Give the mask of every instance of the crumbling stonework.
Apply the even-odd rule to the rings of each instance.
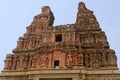
[[[46,76],[45,79],[46,78],[52,78],[47,76],[49,76],[45,74],[49,74],[54,78],[55,78],[54,74],[56,73],[59,75],[58,79],[60,77],[60,73],[61,74],[67,75],[66,76],[62,78],[71,78],[77,80],[114,80],[120,80],[120,72],[118,71],[117,64],[117,58],[115,54],[115,51],[109,48],[109,45],[104,31],[102,31],[93,13],[93,11],[88,10],[83,2],[80,2],[78,6],[78,11],[76,20],[75,24],[70,24],[57,26],[53,26],[54,20],[54,16],[50,8],[47,6],[42,7],[42,11],[39,15],[35,16],[31,24],[27,28],[27,30],[23,37],[20,37],[17,42],[17,47],[13,50],[13,54],[9,54],[6,56],[4,69],[1,76],[2,80],[8,80],[7,78],[11,79],[12,80],[14,79],[19,80],[40,80],[44,77],[40,77],[41,75]],[[14,74],[6,74],[10,72]],[[19,73],[19,76],[14,73]],[[43,72],[47,70],[49,72]],[[42,72],[37,72],[37,71],[41,71]],[[67,70],[68,72],[65,71]]]

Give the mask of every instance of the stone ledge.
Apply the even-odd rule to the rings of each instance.
[[[29,75],[32,74],[70,74],[74,73],[75,74],[80,73],[80,72],[81,71],[81,73],[87,73],[86,72],[86,70],[78,70],[77,69],[75,70],[69,70],[65,69],[67,70],[63,69],[55,69],[49,70],[50,69],[46,70],[42,70],[34,71],[29,71],[25,73]]]
[[[92,70],[91,71],[87,71],[87,74],[119,74],[120,76],[120,71],[118,70],[95,70],[97,71]]]
[[[73,69],[69,70],[71,69],[51,69],[43,70],[45,69],[41,70],[43,69],[39,70],[35,70],[23,71],[5,71],[1,73],[0,72],[0,76],[18,76],[22,75],[20,76],[25,75],[31,75],[44,74],[78,74],[80,73],[85,74],[89,74],[87,75],[92,74],[94,74],[92,75],[97,74],[116,74],[120,75],[120,71],[118,70],[85,70]]]
[[[5,76],[25,76],[26,74],[26,72],[20,72],[22,71],[18,72],[4,72],[0,73],[0,77]]]

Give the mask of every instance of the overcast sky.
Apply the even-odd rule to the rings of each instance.
[[[120,68],[120,65],[120,27],[120,0],[1,0],[0,3],[0,71],[3,69],[4,61],[7,53],[12,53],[12,50],[16,47],[18,38],[23,35],[26,31],[26,27],[30,25],[32,21],[33,17],[41,12],[41,7],[47,5],[45,6],[50,6],[53,13],[54,13],[55,19],[54,25],[70,24],[75,23],[76,19],[76,18],[78,3],[82,1],[86,4],[87,8],[93,11],[102,29],[106,33],[108,42],[109,42],[110,46],[111,49],[115,50],[118,60],[118,64]]]

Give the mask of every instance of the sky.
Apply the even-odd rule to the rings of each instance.
[[[23,35],[26,31],[26,27],[30,25],[32,21],[34,16],[37,15],[41,12],[41,7],[44,6],[50,6],[51,9],[54,14],[55,18],[54,25],[59,25],[70,24],[75,23],[76,19],[78,3],[82,1],[83,2],[85,3],[87,8],[93,11],[95,16],[96,16],[97,20],[98,21],[100,26],[105,33],[107,37],[107,42],[108,40],[111,49],[115,50],[118,61],[117,61],[119,69],[120,67],[120,27],[120,0],[1,0],[0,3],[0,71],[3,70],[4,62],[6,55],[12,53],[12,51],[17,45],[17,41],[20,36],[24,36]]]

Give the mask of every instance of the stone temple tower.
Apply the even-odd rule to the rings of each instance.
[[[46,6],[42,7],[42,12],[36,16],[34,18],[31,24],[26,28],[26,32],[23,36],[18,39],[16,48],[13,50],[13,54],[9,54],[6,56],[4,68],[1,74],[0,75],[0,80],[120,80],[120,73],[117,66],[117,58],[114,50],[110,49],[109,42],[108,44],[107,38],[104,31],[102,31],[96,18],[93,13],[93,12],[86,8],[85,4],[81,1],[78,6],[78,10],[77,14],[76,21],[74,24],[70,24],[57,26],[53,26],[54,20],[54,16],[49,6]]]

